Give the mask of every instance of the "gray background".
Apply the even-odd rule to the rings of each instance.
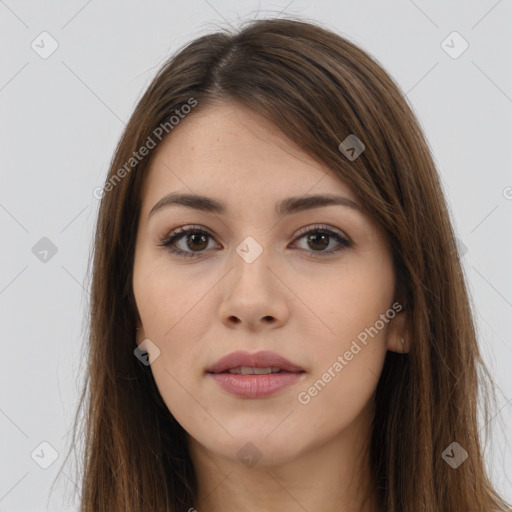
[[[189,0],[185,2],[134,1],[29,2],[0,0],[0,152],[1,156],[0,223],[3,239],[0,270],[0,298],[2,338],[0,421],[1,436],[0,511],[78,510],[76,504],[63,502],[74,489],[72,460],[50,494],[50,488],[70,443],[69,433],[82,380],[80,356],[86,330],[84,316],[90,282],[86,274],[98,204],[92,190],[102,185],[118,138],[139,97],[167,56],[184,43],[227,22],[238,25],[241,20],[290,13],[306,16],[324,23],[370,52],[400,84],[420,120],[437,162],[457,232],[478,325],[481,350],[497,385],[496,415],[488,425],[491,437],[484,449],[493,483],[512,502],[510,427],[512,420],[512,355],[510,318],[512,314],[511,236],[512,194],[511,151],[512,134],[511,1],[319,1],[281,1]],[[444,40],[455,30],[470,44],[466,51],[454,58],[447,53]],[[59,44],[57,50],[45,60],[31,46],[33,41],[48,50],[51,39],[40,40],[44,30]],[[38,464],[51,463],[51,449],[39,443],[48,442],[60,455],[46,470]],[[460,40],[448,41],[454,53],[462,48]],[[44,255],[50,243],[58,250]]]

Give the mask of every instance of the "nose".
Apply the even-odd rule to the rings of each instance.
[[[283,325],[287,322],[290,314],[287,299],[291,294],[277,272],[269,266],[269,262],[263,253],[254,261],[249,263],[237,255],[234,256],[234,268],[228,275],[223,288],[223,297],[219,309],[219,314],[222,322],[229,328],[244,329],[252,331],[258,331],[268,329],[274,329]]]

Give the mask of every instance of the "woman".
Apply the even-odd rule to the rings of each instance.
[[[191,41],[161,68],[138,104],[119,143],[103,190],[95,240],[88,363],[87,406],[85,469],[82,484],[81,511],[274,510],[472,512],[509,510],[487,477],[477,429],[477,369],[484,370],[452,227],[435,165],[415,116],[393,80],[372,57],[349,41],[313,23],[291,18],[253,21],[236,34],[217,32]]]

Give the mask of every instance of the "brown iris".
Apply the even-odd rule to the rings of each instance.
[[[329,235],[321,233],[315,233],[317,234],[312,234],[308,236],[308,242],[310,246],[314,249],[323,249],[328,246],[329,240]],[[320,243],[320,247],[314,245],[318,243]]]
[[[191,250],[196,249],[200,250],[205,248],[206,247],[208,243],[208,239],[207,235],[203,234],[199,234],[195,233],[197,234],[190,234],[186,237],[187,239],[187,245]],[[196,243],[200,244],[200,246],[193,247],[190,243],[191,239],[193,244],[197,244]]]

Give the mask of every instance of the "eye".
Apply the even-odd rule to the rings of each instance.
[[[164,246],[172,253],[187,257],[194,257],[198,255],[208,247],[208,238],[214,238],[206,229],[201,226],[190,226],[185,228],[181,227],[171,232],[159,245]],[[181,243],[181,247],[177,246],[175,247],[176,242]],[[186,249],[191,249],[191,252]]]
[[[195,257],[199,255],[209,248],[209,240],[214,238],[205,227],[199,226],[190,226],[188,227],[180,227],[171,232],[159,245],[165,247],[172,253],[187,257]],[[345,238],[340,233],[322,225],[318,225],[311,228],[303,228],[295,240],[306,238],[306,242],[311,249],[305,248],[312,256],[326,256],[331,255],[352,246],[351,242]],[[338,243],[338,247],[326,251],[325,249],[330,246],[333,240]]]
[[[317,257],[317,256],[322,257],[331,255],[352,246],[351,242],[342,236],[339,232],[322,225],[318,225],[311,228],[303,228],[299,233],[298,239],[305,238],[308,246],[305,250],[309,251],[312,256]],[[330,246],[333,240],[338,242],[338,246],[329,250],[323,250]],[[308,247],[312,249],[311,251]]]

